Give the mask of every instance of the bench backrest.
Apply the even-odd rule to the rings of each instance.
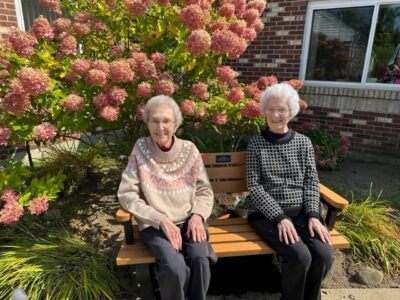
[[[228,152],[226,153],[202,153],[202,156],[214,193],[239,193],[247,191],[246,174],[246,152]]]

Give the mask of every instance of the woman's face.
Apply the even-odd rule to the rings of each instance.
[[[158,104],[151,107],[148,117],[147,124],[152,138],[155,142],[161,146],[168,147],[172,144],[172,138],[176,130],[176,122],[174,113],[172,109],[167,105],[162,104]]]
[[[288,124],[290,120],[290,113],[289,108],[286,101],[278,98],[272,98],[268,101],[264,115],[266,117],[268,126],[270,131],[274,133],[281,134],[288,132]]]

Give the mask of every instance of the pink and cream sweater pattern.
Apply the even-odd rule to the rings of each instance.
[[[167,216],[176,224],[182,223],[193,213],[200,214],[205,221],[211,213],[213,202],[213,193],[199,152],[193,143],[174,137],[175,141],[170,151],[164,152],[148,137],[138,139],[133,149],[127,166],[123,173],[118,192],[118,196],[121,206],[135,216],[141,229],[151,226],[158,228],[162,219]]]

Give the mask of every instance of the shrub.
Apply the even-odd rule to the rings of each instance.
[[[399,227],[400,216],[399,211],[391,208],[386,202],[379,200],[379,195],[376,200],[369,196],[363,201],[351,203],[341,214],[341,218],[335,225],[336,229],[346,236],[346,238],[350,241],[352,252],[355,258],[375,267],[382,269],[387,273],[391,275],[399,274],[400,270],[400,225]]]
[[[318,168],[323,169],[336,169],[340,168],[343,162],[344,158],[348,155],[350,143],[348,137],[342,136],[338,138],[327,131],[319,128],[315,124],[311,123],[304,123],[299,126],[297,130],[310,138],[313,145],[316,163]]]
[[[81,300],[104,299],[116,299],[119,288],[118,282],[113,273],[109,262],[93,248],[81,240],[73,236],[65,230],[60,228],[51,230],[47,237],[38,238],[30,231],[16,231],[11,235],[0,229],[0,276],[0,299],[10,299],[12,290],[17,287],[23,287],[31,300],[48,299],[77,299]]]

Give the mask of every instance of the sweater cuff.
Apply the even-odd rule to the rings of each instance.
[[[289,217],[283,213],[279,215],[274,218],[274,219],[275,224],[277,224],[283,220],[285,219],[289,219],[290,221],[290,217]]]
[[[308,215],[309,218],[315,218],[319,219],[322,223],[323,221],[323,220],[320,214],[316,212],[310,212]]]

